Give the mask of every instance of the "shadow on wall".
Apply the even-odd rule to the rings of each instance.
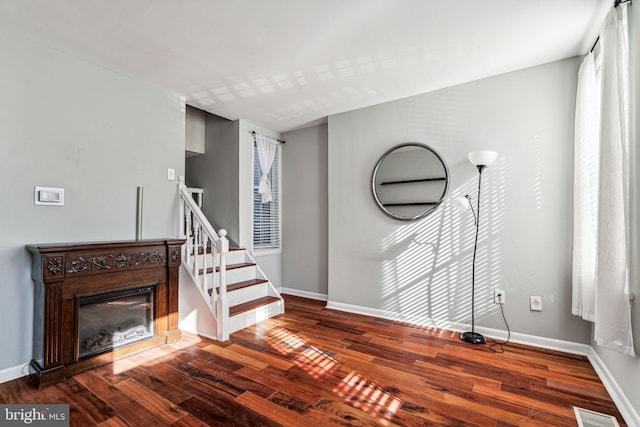
[[[429,324],[445,329],[453,323],[471,323],[472,271],[472,261],[475,231],[472,211],[459,212],[450,201],[469,193],[475,210],[477,199],[477,174],[451,193],[445,202],[429,216],[421,220],[398,227],[395,232],[384,238],[381,243],[382,311],[401,313],[406,318],[421,324]],[[480,229],[476,262],[476,292],[475,297],[476,321],[493,315],[498,308],[492,301],[491,292],[502,284],[500,235],[504,228],[504,212],[506,187],[506,168],[504,157],[483,172],[483,176],[480,212]]]

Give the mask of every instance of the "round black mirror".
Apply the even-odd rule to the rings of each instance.
[[[442,157],[434,150],[425,144],[415,143],[405,143],[394,147],[384,153],[375,166],[372,177],[372,190],[374,199],[381,210],[390,217],[401,220],[415,220],[424,217],[433,211],[443,200],[447,192],[449,181],[448,169]]]

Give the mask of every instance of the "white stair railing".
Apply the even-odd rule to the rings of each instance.
[[[212,226],[206,218],[201,209],[202,201],[202,192],[197,189],[190,189],[186,187],[183,176],[179,178],[179,203],[180,231],[181,237],[186,239],[186,243],[183,247],[183,259],[186,265],[186,269],[197,286],[216,319],[218,339],[223,340],[229,339],[224,327],[229,317],[229,306],[226,291],[226,258],[229,248],[226,230],[222,229],[216,233]],[[209,277],[213,278],[210,283]],[[211,275],[206,273],[211,271]]]

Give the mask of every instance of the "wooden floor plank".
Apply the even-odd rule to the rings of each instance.
[[[105,401],[119,393],[119,391],[116,387],[92,370],[75,375],[75,379],[99,398]]]
[[[245,407],[264,415],[272,421],[284,425],[294,427],[309,427],[309,420],[302,415],[301,413],[291,410],[291,406],[283,406],[268,400],[266,400],[250,392],[246,392],[236,398],[236,401]]]
[[[108,402],[114,409],[122,420],[129,426],[167,426],[171,424],[158,417],[151,409],[146,407],[125,393],[123,392],[110,398]]]
[[[140,374],[147,375],[154,380],[162,384],[168,384],[177,387],[191,380],[189,376],[182,372],[173,368],[170,364],[158,363],[160,364],[148,364],[132,372],[132,377],[139,379]]]
[[[251,379],[239,374],[235,371],[220,370],[210,364],[207,360],[207,362],[196,360],[189,363],[191,366],[195,367],[215,378],[216,384],[218,388],[223,389],[232,394],[241,394],[248,391],[265,398],[274,393],[277,390],[259,383]]]
[[[177,342],[144,351],[80,374],[54,385],[36,389],[26,377],[0,384],[0,403],[70,403],[72,426],[216,426],[323,426],[327,425],[414,426],[422,425],[487,427],[504,426],[576,426],[572,405],[615,416],[622,427],[626,425],[587,357],[517,344],[506,345],[504,353],[492,353],[486,345],[470,345],[461,341],[458,333],[326,309],[323,302],[285,295],[286,310],[284,314],[234,333],[227,342],[218,342],[187,333]]]
[[[158,417],[168,423],[173,423],[187,414],[166,398],[148,388],[134,379],[121,382],[116,387],[127,395],[152,412]]]
[[[278,371],[276,367],[267,372],[263,371],[258,371],[248,368],[244,368],[238,372],[238,373],[262,384],[295,396],[302,401],[308,404],[312,405],[318,402],[324,395],[317,389],[308,387],[304,384],[298,384],[291,381],[280,374],[273,374]]]
[[[220,398],[219,395],[214,394],[209,396],[193,397],[184,402],[181,406],[182,409],[188,412],[209,426],[240,426],[244,427],[251,426],[277,426],[281,425],[271,420],[267,417],[256,412],[252,409],[245,407],[231,399]]]
[[[265,362],[258,360],[253,357],[243,355],[235,352],[234,349],[230,349],[229,347],[220,347],[215,345],[211,345],[203,348],[204,350],[228,359],[230,359],[240,363],[245,366],[247,366],[256,369],[262,369],[270,365]]]
[[[129,425],[123,421],[119,416],[116,416],[97,424],[98,427],[126,427]]]
[[[180,382],[180,385],[174,385],[171,383],[164,380],[162,376],[157,376],[153,373],[153,369],[149,369],[149,367],[144,367],[136,370],[136,372],[132,374],[132,379],[134,379],[148,389],[176,405],[193,396],[183,389],[182,385],[186,384],[189,380]],[[165,369],[161,370],[164,374]]]
[[[36,398],[33,393],[27,378],[23,377],[18,379],[0,384],[0,396],[4,404],[34,404],[38,403]]]
[[[201,420],[190,413],[189,412],[186,416],[171,424],[172,427],[209,427],[210,425]]]
[[[52,398],[42,399],[39,403],[64,403],[72,395],[74,404],[71,410],[71,418],[78,422],[77,417],[79,413],[83,414],[89,421],[99,423],[113,417],[117,414],[111,406],[97,396],[89,389],[85,387],[78,381],[74,377],[68,380],[54,385],[50,390],[58,390],[58,396],[54,402]]]
[[[253,350],[236,344],[232,344],[227,348],[231,351],[240,356],[246,357],[251,359],[257,361],[264,363],[269,366],[275,367],[282,370],[286,370],[293,366],[291,362],[281,359],[281,358]]]

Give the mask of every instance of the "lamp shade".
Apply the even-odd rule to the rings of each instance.
[[[453,200],[452,203],[455,209],[461,212],[464,212],[468,210],[470,206],[468,196],[460,196]]]
[[[497,152],[493,151],[475,151],[468,154],[469,161],[475,166],[489,166],[494,162],[497,157]]]

